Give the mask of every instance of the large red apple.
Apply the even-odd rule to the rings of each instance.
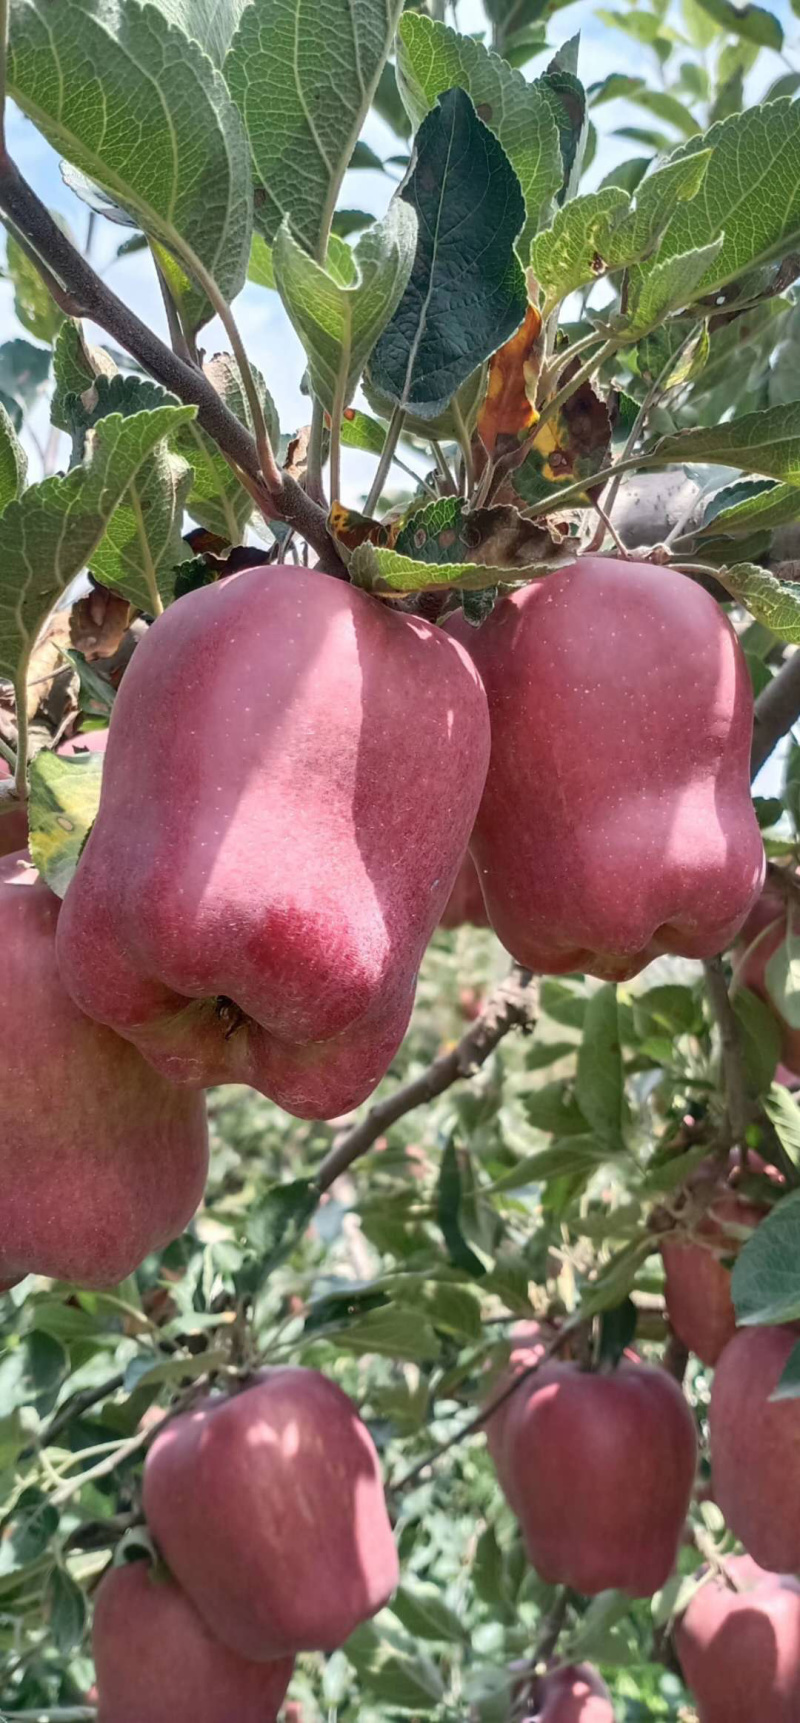
[[[93,1644],[99,1702],[98,1723],[275,1723],[294,1667],[292,1658],[256,1663],[241,1659],[212,1634],[182,1590],[169,1579],[156,1578],[145,1561],[111,1569],[100,1582],[94,1607]]]
[[[312,1649],[331,1651],[387,1602],[398,1581],[397,1557],[385,1502],[377,1454],[368,1432],[347,1395],[316,1370],[286,1367],[265,1372],[253,1386],[231,1398],[214,1399],[170,1422],[154,1442],[146,1460],[143,1491],[145,1516],[169,1566],[213,1631],[240,1656],[261,1660]]]
[[[506,1428],[503,1463],[530,1560],[542,1579],[590,1595],[617,1588],[636,1596],[649,1596],[664,1584],[674,1565],[694,1482],[697,1449],[694,1419],[677,1383],[661,1368],[623,1360],[613,1372],[589,1372],[570,1362],[546,1363],[514,1397]]]
[[[710,1443],[714,1495],[726,1522],[758,1564],[772,1571],[790,1572],[800,1568],[800,1492],[797,1487],[800,1449],[800,1399],[771,1400],[793,1348],[800,1342],[800,1331],[788,1326],[741,1328],[725,1348],[715,1369],[709,1413]]]
[[[445,929],[454,929],[466,924],[482,927],[490,926],[479,878],[472,857],[467,853],[463,860],[449,898],[438,924]]]
[[[707,1365],[713,1367],[736,1330],[736,1318],[731,1292],[731,1263],[766,1212],[731,1191],[725,1191],[708,1209],[690,1231],[670,1234],[662,1241],[661,1250],[665,1271],[665,1302],[671,1326],[685,1346]]]
[[[82,1014],[61,987],[55,960],[55,931],[61,905],[28,864],[24,854],[0,861],[0,1008],[3,1022],[0,1092],[0,1280],[11,1281],[33,1272],[95,1288],[117,1284],[149,1254],[183,1231],[201,1200],[208,1163],[204,1098],[177,1089],[153,1072],[133,1047]]]
[[[704,588],[674,570],[609,558],[587,557],[502,599],[482,626],[474,630],[460,616],[446,625],[468,649],[484,681],[490,708],[493,746],[486,786],[471,844],[492,926],[519,963],[539,973],[583,971],[611,979],[629,978],[662,952],[708,958],[729,945],[759,893],[764,875],[764,854],[748,786],[753,707],[750,679],[734,630]]]
[[[135,1042],[156,1067],[177,1082],[203,1086],[231,1080],[248,1083],[299,1116],[336,1117],[365,1098],[386,1070],[407,1026],[419,962],[452,888],[484,783],[490,737],[484,692],[469,658],[441,631],[327,575],[293,566],[252,568],[181,598],[155,623],[134,655],[113,710],[99,815],[66,898],[58,936],[63,981],[81,1008]]]
[[[748,1557],[729,1559],[725,1565],[731,1584],[720,1574],[709,1575],[693,1596],[675,1632],[675,1644],[683,1675],[697,1705],[700,1723],[796,1723],[800,1715],[800,1585],[794,1577],[766,1572]]]
[[[536,1714],[536,1723],[615,1723],[613,1707],[608,1689],[597,1671],[587,1664],[565,1666],[542,1680],[539,1693],[539,1708]]]
[[[768,881],[742,929],[737,945],[740,961],[738,980],[758,995],[770,1008],[780,1027],[782,1061],[792,1075],[800,1071],[800,1028],[792,1027],[778,1009],[767,987],[766,970],[770,960],[791,931],[793,938],[800,934],[800,909],[789,904],[785,895],[774,882]],[[776,1080],[782,1080],[776,1071]]]

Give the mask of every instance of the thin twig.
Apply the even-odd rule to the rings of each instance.
[[[398,441],[402,432],[405,416],[404,410],[398,405],[394,409],[389,423],[383,448],[364,508],[365,515],[371,516],[381,497],[386,479],[391,467]]]
[[[114,1452],[109,1454],[79,1475],[67,1481],[54,1491],[50,1499],[54,1506],[60,1507],[81,1491],[86,1485],[110,1474],[141,1448],[148,1441],[151,1431],[145,1430],[138,1432]]]
[[[514,965],[508,977],[495,989],[478,1017],[453,1049],[439,1056],[417,1077],[371,1108],[364,1119],[338,1137],[322,1162],[313,1183],[320,1192],[325,1192],[354,1161],[367,1152],[381,1135],[407,1113],[441,1095],[456,1082],[473,1076],[512,1028],[530,1029],[535,1021],[536,991],[529,971]]]
[[[77,312],[95,321],[154,377],[183,402],[197,406],[199,424],[254,482],[263,483],[258,447],[250,430],[231,412],[203,372],[182,360],[130,310],[95,272],[55,222],[44,205],[7,156],[0,159],[0,210],[13,221],[37,260],[41,259],[71,299]],[[319,556],[322,570],[346,579],[345,568],[329,536],[325,511],[315,504],[295,480],[277,470],[277,488],[269,494],[264,486],[262,510],[286,521],[305,537]]]
[[[645,425],[650,412],[663,390],[668,378],[689,342],[694,336],[697,325],[694,325],[675,354],[670,357],[650,386],[642,402],[620,457],[620,462],[625,462],[632,456]],[[616,502],[623,475],[621,468],[612,480],[607,497],[602,500],[607,514],[611,515]]]
[[[731,1146],[741,1147],[744,1143],[750,1113],[745,1079],[743,1055],[738,1022],[731,1004],[721,956],[704,961],[707,992],[720,1035],[726,1111],[726,1132]]]
[[[751,758],[751,776],[755,777],[781,739],[800,718],[800,651],[796,651],[787,658],[778,672],[762,691],[755,702],[755,716]]]
[[[451,410],[464,467],[464,487],[466,498],[471,497],[475,487],[475,474],[470,435],[455,396],[451,403]]]

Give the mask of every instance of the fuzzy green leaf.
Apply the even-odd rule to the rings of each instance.
[[[718,239],[702,249],[671,257],[657,263],[645,273],[633,270],[630,286],[630,309],[627,319],[622,326],[626,339],[639,339],[657,327],[670,312],[681,309],[697,297],[709,268],[721,248],[722,240]]]
[[[245,9],[226,62],[225,76],[247,130],[259,186],[256,201],[256,224],[269,242],[273,240],[287,215],[296,238],[318,259],[323,256],[341,182],[373,98],[390,47],[400,9],[400,0],[254,0]]]
[[[0,513],[19,496],[24,487],[27,469],[27,458],[18,440],[11,419],[0,403]]]
[[[30,852],[34,864],[53,892],[62,899],[75,872],[83,845],[94,821],[99,804],[103,765],[103,755],[94,752],[65,758],[45,747],[33,757],[29,772],[30,784],[28,810]]]
[[[7,239],[7,268],[14,290],[14,307],[17,320],[35,339],[48,344],[53,343],[64,316],[47,289],[35,264],[9,232]]]
[[[706,462],[738,467],[741,471],[759,474],[800,486],[800,399],[739,417],[720,425],[697,427],[667,435],[659,441],[654,452],[660,460],[684,462]]]
[[[715,570],[715,577],[733,599],[744,607],[780,639],[794,645],[800,645],[800,585],[786,581],[754,564],[742,563]]]
[[[252,513],[253,502],[222,455],[216,444],[194,420],[183,427],[175,443],[176,450],[190,463],[194,476],[186,504],[187,511],[198,523],[235,546],[242,542],[245,527]],[[230,354],[218,354],[205,364],[205,373],[232,412],[252,429],[249,409],[236,365]],[[261,399],[268,431],[273,447],[278,447],[279,427],[276,409],[259,372],[251,366]]]

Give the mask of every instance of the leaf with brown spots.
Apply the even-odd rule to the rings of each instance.
[[[557,507],[559,489],[581,479],[587,480],[586,492],[578,501],[586,505],[590,504],[591,478],[608,463],[612,432],[612,419],[608,408],[587,380],[552,416],[547,417],[536,432],[531,450],[511,481],[514,494],[524,508],[552,497]],[[563,380],[569,381],[569,369]]]
[[[351,553],[364,543],[390,548],[396,540],[400,526],[400,520],[382,522],[349,509],[336,501],[331,507],[328,518],[328,528],[335,541],[347,552]]]

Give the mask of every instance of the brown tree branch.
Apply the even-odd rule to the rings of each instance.
[[[0,211],[8,218],[36,260],[43,260],[45,285],[54,277],[73,306],[100,326],[152,376],[184,403],[197,406],[200,426],[255,484],[264,518],[280,518],[295,528],[313,547],[324,571],[347,579],[346,572],[328,532],[325,512],[288,474],[284,474],[279,492],[269,492],[264,482],[254,437],[227,407],[202,371],[176,354],[138,318],[96,274],[89,263],[64,234],[9,157],[0,154]]]
[[[417,1077],[371,1108],[363,1120],[341,1134],[321,1163],[313,1185],[323,1194],[357,1158],[364,1154],[386,1130],[409,1112],[441,1095],[457,1081],[472,1077],[511,1029],[518,1027],[528,1032],[535,1022],[536,991],[530,972],[515,964],[507,978],[495,989],[478,1017],[453,1049],[439,1056]]]
[[[787,659],[774,677],[761,692],[755,703],[755,716],[751,756],[751,777],[755,777],[781,739],[800,718],[800,651],[796,651]]]

